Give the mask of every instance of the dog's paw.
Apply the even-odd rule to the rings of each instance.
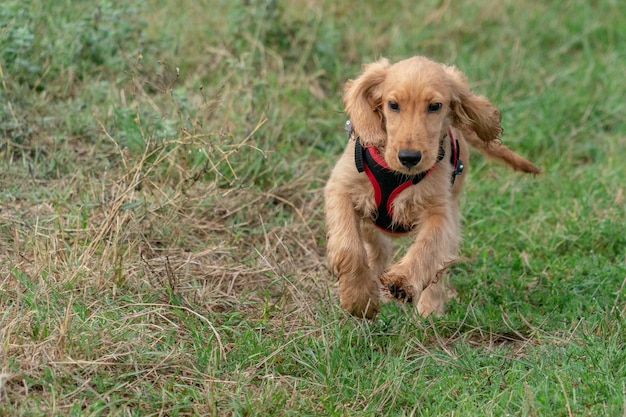
[[[391,297],[401,302],[412,303],[418,300],[421,293],[421,291],[417,291],[414,286],[406,284],[402,276],[386,273],[381,278],[381,282],[383,285],[384,291]]]
[[[394,298],[399,301],[408,303],[412,303],[414,298],[413,295],[414,292],[410,286],[405,287],[390,282],[387,286],[390,295]]]
[[[358,273],[353,275],[349,274],[342,275],[339,279],[339,294],[342,307],[357,317],[371,319],[376,316],[379,310],[380,297],[379,284],[369,269],[365,267]]]
[[[342,306],[354,316],[360,318],[373,319],[377,314],[379,310],[379,303],[377,299],[368,299],[367,301],[355,302],[354,304],[350,304],[342,302]]]

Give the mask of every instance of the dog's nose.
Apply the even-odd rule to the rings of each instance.
[[[409,150],[400,150],[398,153],[398,158],[402,165],[408,168],[412,168],[420,162],[423,154],[419,151]]]

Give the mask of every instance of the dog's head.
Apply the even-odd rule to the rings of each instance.
[[[502,130],[500,124],[500,112],[484,97],[471,92],[463,74],[456,67],[442,65],[422,57],[414,57],[392,64],[385,58],[364,66],[363,72],[357,78],[346,83],[344,91],[344,103],[353,127],[365,146],[370,145],[379,148],[387,164],[394,170],[408,174],[414,174],[430,168],[436,163],[440,142],[451,126],[464,130],[471,129],[485,142],[497,140]]]

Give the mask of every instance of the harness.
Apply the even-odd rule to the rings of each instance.
[[[362,145],[359,137],[356,138],[355,151],[355,162],[358,172],[365,172],[374,188],[375,199],[377,206],[377,215],[373,220],[376,226],[383,230],[393,233],[406,233],[411,231],[411,227],[396,223],[392,220],[393,209],[392,204],[395,199],[402,191],[411,186],[417,184],[434,171],[438,164],[446,156],[443,142],[446,138],[450,138],[451,149],[450,162],[453,168],[451,179],[451,185],[455,183],[455,178],[463,172],[464,166],[459,158],[460,148],[458,140],[454,139],[451,130],[441,139],[437,161],[429,170],[412,175],[402,174],[392,170],[387,164],[376,147]]]

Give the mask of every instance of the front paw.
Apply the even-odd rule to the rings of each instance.
[[[361,318],[371,319],[375,317],[379,310],[379,298],[375,295],[370,296],[352,297],[345,296],[341,298],[341,306],[356,317]]]
[[[406,277],[401,274],[388,271],[381,278],[381,282],[383,285],[384,291],[388,293],[393,298],[401,302],[411,303],[418,300],[421,294],[421,290],[418,290],[415,286],[408,283]]]
[[[388,283],[387,289],[390,295],[397,300],[401,302],[412,303],[413,301],[413,289],[409,286],[405,287],[392,283]]]
[[[342,307],[348,311],[353,315],[360,318],[364,317],[370,319],[376,315],[379,309],[380,296],[379,283],[368,268],[364,267],[355,274],[342,274],[339,279],[339,294]]]

